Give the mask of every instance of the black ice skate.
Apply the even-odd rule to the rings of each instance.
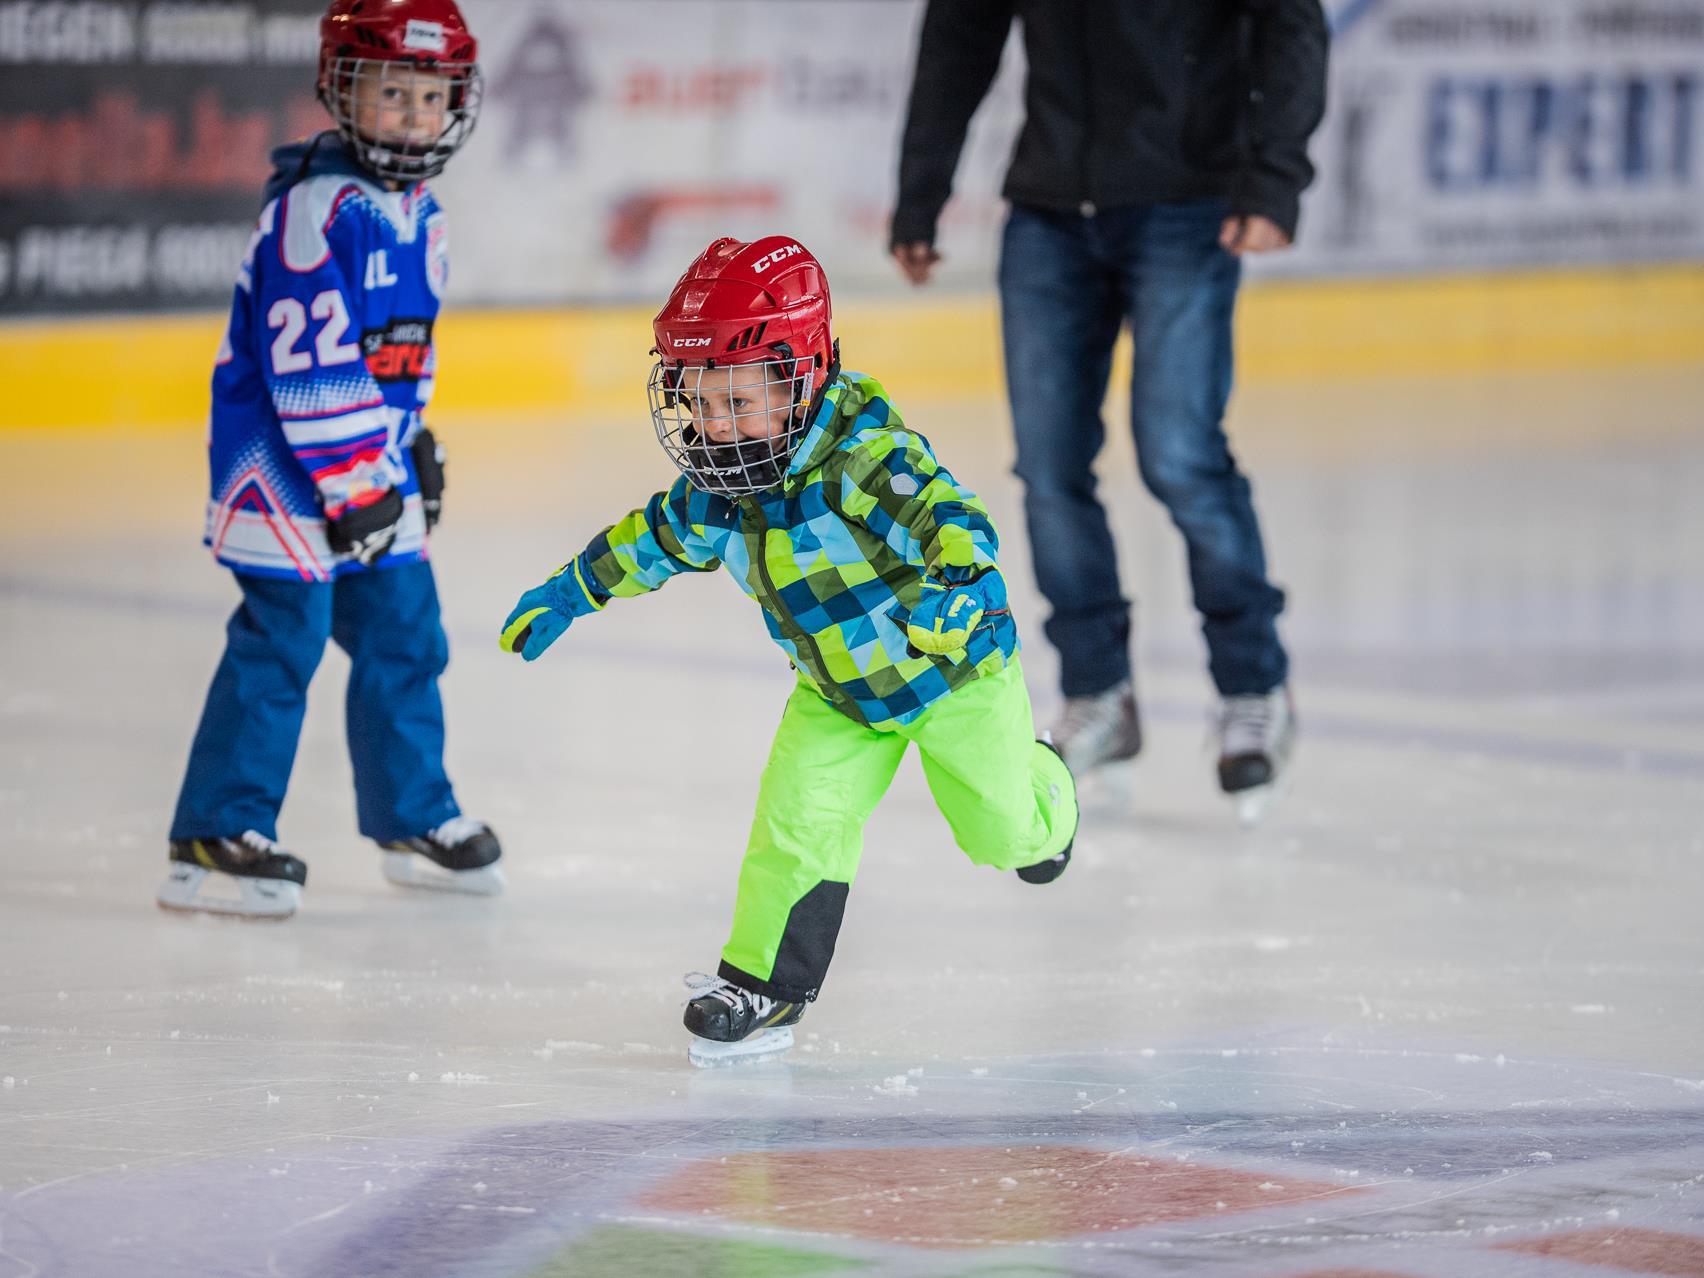
[[[383,871],[389,881],[400,886],[435,889],[480,895],[501,895],[506,883],[500,864],[501,846],[495,834],[484,823],[465,816],[458,816],[422,835],[380,843],[385,850]]]
[[[1246,825],[1256,824],[1264,815],[1284,779],[1294,742],[1296,721],[1293,705],[1287,686],[1281,686],[1268,693],[1225,697],[1216,725],[1219,742],[1218,775],[1221,789],[1235,801],[1240,820]]]
[[[297,910],[308,871],[304,862],[252,829],[237,836],[172,840],[170,844],[170,873],[156,894],[159,907],[172,910],[226,914],[256,919],[283,920]]]
[[[686,1028],[694,1035],[688,1050],[689,1061],[700,1067],[754,1061],[780,1054],[794,1045],[792,1026],[801,1019],[805,1004],[779,1001],[748,991],[722,978],[694,972],[685,977],[690,996],[683,1019]]]
[[[1018,868],[1015,872],[1022,881],[1032,884],[1046,884],[1058,879],[1065,871],[1071,858],[1071,847],[1067,846],[1062,852],[1046,860]]]
[[[1054,881],[1064,873],[1070,861],[1075,837],[1075,828],[1072,837],[1061,852],[1045,860],[1017,868],[1015,872],[1023,882],[1034,884],[1045,884]],[[1038,739],[1037,744],[1052,752],[1069,768],[1069,762],[1060,748],[1048,736]],[[1058,786],[1052,786],[1050,795],[1054,800],[1058,800]],[[1078,804],[1073,821],[1080,821],[1080,805]]]

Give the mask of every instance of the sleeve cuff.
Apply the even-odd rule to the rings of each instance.
[[[913,209],[900,208],[895,211],[891,223],[889,243],[890,250],[903,244],[921,243],[933,246],[937,234],[938,213],[928,213]]]
[[[563,566],[551,579],[557,595],[561,598],[566,612],[573,617],[584,616],[602,609],[610,597],[593,574],[582,553]]]
[[[1235,212],[1241,215],[1258,215],[1267,218],[1280,228],[1291,241],[1295,240],[1299,219],[1299,194],[1286,190],[1279,190],[1250,183],[1235,204]]]

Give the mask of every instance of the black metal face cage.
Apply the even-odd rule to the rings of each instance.
[[[327,77],[320,87],[320,100],[331,115],[339,132],[362,165],[381,178],[407,185],[437,176],[468,139],[476,125],[483,94],[483,82],[477,67],[441,68],[404,61],[340,56],[329,61]],[[435,139],[422,144],[393,142],[364,135],[357,126],[355,100],[358,89],[378,94],[394,84],[403,88],[406,102],[414,102],[417,83],[428,78],[443,85],[447,92],[444,127]]]
[[[653,422],[659,442],[675,466],[700,490],[728,497],[750,496],[776,486],[783,479],[796,447],[809,427],[814,361],[795,358],[787,345],[774,347],[777,358],[759,363],[720,365],[713,359],[701,364],[668,365],[661,358],[653,365],[647,387]],[[784,429],[776,431],[776,413],[786,413]],[[754,369],[763,372],[761,381],[749,376]]]

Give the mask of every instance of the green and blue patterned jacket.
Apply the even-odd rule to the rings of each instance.
[[[963,651],[947,656],[923,655],[908,647],[904,620],[917,601],[924,575],[954,585],[995,566],[998,537],[984,505],[939,463],[926,439],[907,428],[876,378],[846,372],[829,388],[780,485],[754,496],[731,499],[695,489],[684,477],[596,537],[568,568],[590,589],[596,602],[650,592],[680,572],[725,568],[763,608],[770,633],[804,680],[852,720],[878,728],[909,722],[955,688],[1003,668],[1019,649],[1016,627],[1006,612],[987,617]]]

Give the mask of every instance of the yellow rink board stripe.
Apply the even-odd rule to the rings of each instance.
[[[1249,383],[1704,363],[1704,265],[1346,281],[1264,282],[1245,288],[1238,315],[1239,377]],[[205,420],[208,378],[224,320],[222,313],[0,323],[0,428],[181,430]],[[641,413],[650,339],[648,306],[543,310],[473,310],[450,307],[438,327],[443,377],[434,412],[449,415],[546,413],[604,418]],[[992,296],[920,293],[906,299],[847,299],[836,318],[849,365],[873,372],[905,399],[986,397],[1000,394],[998,316]]]

